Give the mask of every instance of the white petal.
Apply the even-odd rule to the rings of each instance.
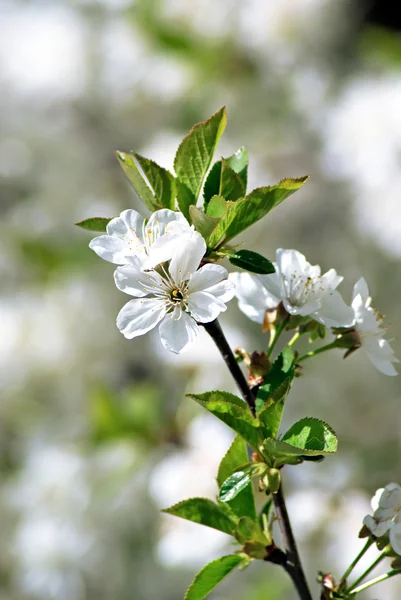
[[[218,298],[224,302],[228,302],[234,297],[235,293],[235,287],[234,283],[226,279],[207,289],[203,290]]]
[[[134,265],[125,265],[117,268],[114,274],[115,283],[118,289],[126,293],[136,297],[143,297],[148,295],[152,295],[164,289],[165,285],[161,276],[156,271],[146,272]]]
[[[171,259],[183,244],[183,239],[178,236],[164,234],[155,241],[148,249],[148,257],[143,262],[143,269],[151,269]]]
[[[283,299],[283,303],[286,310],[289,314],[294,315],[307,316],[316,311],[320,306],[320,302],[314,299],[307,302],[301,306],[293,306],[287,299]]]
[[[145,219],[136,211],[131,209],[127,209],[120,214],[120,216],[113,219],[107,224],[107,235],[119,237],[134,233],[140,240],[143,244],[142,230]]]
[[[398,508],[401,504],[401,487],[397,484],[391,483],[386,485],[380,498],[379,505],[379,509],[392,509],[393,511]]]
[[[276,250],[276,255],[277,267],[280,274],[289,279],[295,274],[299,275],[304,273],[307,266],[311,266],[307,262],[305,256],[295,250],[291,249],[280,249],[282,248]]]
[[[231,273],[228,279],[235,284],[235,294],[239,301],[239,308],[246,316],[252,320],[262,324],[264,320],[266,309],[275,309],[280,302],[274,297],[270,296],[260,278],[256,275],[248,273]]]
[[[188,300],[188,309],[195,320],[202,323],[206,323],[215,320],[221,312],[225,311],[227,307],[223,301],[206,292],[196,292],[189,295]]]
[[[277,307],[281,300],[281,292],[280,277],[278,272],[267,275],[255,275],[261,281],[265,288],[268,293],[268,297],[270,298],[270,305],[268,308],[272,309]]]
[[[199,327],[191,316],[181,311],[174,311],[173,313],[166,315],[159,328],[160,335],[163,346],[168,350],[177,354],[181,353],[187,346],[195,340],[199,332]],[[180,313],[179,318],[177,316],[178,312]]]
[[[320,300],[320,308],[313,314],[313,318],[318,321],[329,327],[351,327],[354,323],[354,312],[352,308],[346,305],[342,297],[339,292],[335,290],[324,295]]]
[[[178,223],[182,226],[186,226],[189,231],[190,227],[188,222],[184,216],[181,212],[176,212],[169,209],[161,209],[154,212],[150,217],[146,225],[147,229],[155,230],[159,230],[159,235],[165,234],[167,228],[169,232],[168,224]]]
[[[200,262],[206,251],[206,243],[202,236],[197,232],[193,232],[190,237],[185,236],[173,257],[170,263],[169,270],[172,277],[176,283],[180,282],[191,277],[198,267]]]
[[[379,508],[380,504],[380,500],[382,495],[385,490],[385,488],[379,488],[375,493],[371,500],[371,504],[373,511],[375,511]]]
[[[368,286],[366,281],[362,276],[356,283],[354,286],[353,291],[353,297],[352,295],[353,300],[359,295],[364,305],[368,302],[369,298],[369,291]]]
[[[106,235],[102,235],[91,240],[89,247],[101,258],[115,264],[127,264],[126,253],[127,246],[123,239],[117,237]]]
[[[379,538],[385,535],[388,531],[392,525],[392,521],[381,522],[377,522],[371,515],[367,515],[363,520],[363,524],[370,530],[373,535]]]
[[[191,293],[201,291],[211,287],[220,282],[228,277],[228,272],[224,267],[214,264],[206,264],[193,274],[188,286],[188,291]]]
[[[386,340],[377,338],[372,336],[367,336],[363,338],[363,348],[371,362],[379,371],[388,376],[394,376],[398,374],[392,363],[399,361],[394,355],[390,345]]]
[[[401,523],[396,523],[391,527],[389,537],[391,546],[395,552],[399,555],[401,555]]]
[[[143,299],[134,299],[130,301],[122,308],[117,317],[117,325],[120,330],[127,339],[131,339],[144,334],[156,326],[160,320],[165,316],[165,308],[163,303],[152,298],[145,298]]]
[[[338,286],[343,280],[344,278],[338,275],[334,269],[331,269],[321,276],[319,281],[322,288],[324,288],[325,292],[331,291],[335,290]]]

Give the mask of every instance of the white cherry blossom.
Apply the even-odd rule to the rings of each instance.
[[[396,553],[401,555],[401,486],[395,483],[390,483],[384,488],[378,489],[372,499],[371,506],[374,511],[373,516],[367,515],[364,519],[363,523],[371,532],[375,537],[380,538],[388,534],[391,546]]]
[[[247,273],[236,273],[229,276],[236,285],[236,295],[239,301],[239,307],[250,319],[263,324],[266,311],[274,310],[282,302],[287,312],[291,315],[309,316],[329,327],[352,326],[354,319],[353,310],[345,304],[340,294],[336,289],[343,278],[333,269],[322,275],[319,265],[313,266],[307,262],[305,256],[295,250],[278,249],[276,253],[275,273],[268,275],[255,275]]]
[[[192,234],[194,229],[180,212],[175,212],[168,209],[162,209],[154,212],[148,220],[134,210],[129,209],[122,212],[119,217],[112,219],[107,226],[107,235],[99,236],[90,241],[89,247],[105,260],[119,265],[130,264],[136,264],[145,268],[151,268],[172,258],[177,243],[181,243],[183,236]]]
[[[145,271],[134,264],[117,267],[115,274],[115,281],[118,289],[135,297],[123,307],[117,318],[117,325],[126,338],[131,339],[146,333],[158,325],[161,341],[165,348],[177,354],[183,351],[198,335],[199,327],[198,323],[206,323],[214,320],[222,312],[226,310],[225,302],[229,301],[234,296],[234,285],[227,280],[228,274],[225,268],[214,264],[207,264],[197,270],[206,249],[205,241],[199,233],[193,232],[191,237],[186,238],[176,250],[170,263],[156,270]]]
[[[394,376],[398,373],[392,364],[400,361],[395,357],[391,347],[388,341],[384,339],[385,330],[382,326],[383,318],[376,310],[371,307],[371,302],[372,298],[369,295],[369,290],[365,279],[361,277],[355,285],[353,292],[352,308],[354,312],[355,322],[354,328],[358,335],[358,342],[361,346],[374,366],[381,372],[390,376]]]

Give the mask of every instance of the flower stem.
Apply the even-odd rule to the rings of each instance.
[[[337,342],[335,339],[333,342],[325,346],[319,348],[315,350],[313,350],[298,358],[297,361],[298,362],[302,361],[319,354],[335,348],[339,346],[337,346]]]
[[[275,505],[277,518],[279,522],[283,538],[285,553],[283,559],[280,563],[291,578],[301,600],[312,600],[312,598],[301,563],[292,530],[285,502],[282,485],[276,494],[273,494],[273,501]],[[204,324],[205,329],[213,339],[229,369],[253,415],[256,415],[255,406],[255,398],[252,391],[249,387],[245,377],[239,366],[219,324],[216,318],[214,322]]]
[[[356,594],[361,592],[376,584],[386,580],[396,575],[401,573],[401,571],[399,570],[392,570],[385,574],[377,577],[363,584],[358,587],[353,589],[351,592],[352,595],[356,595]]]
[[[274,334],[271,337],[269,342],[269,346],[267,352],[267,356],[270,357],[276,345],[278,340],[285,329],[288,323],[290,317],[288,314],[288,316],[284,318],[280,325],[278,326],[276,330],[273,330]]]
[[[378,565],[387,555],[387,551],[383,551],[379,556],[362,575],[353,583],[347,591],[349,593],[354,593],[356,586],[362,582]]]
[[[374,542],[373,540],[369,538],[365,545],[362,549],[361,551],[350,565],[342,577],[339,585],[343,584],[347,579],[352,571],[355,567],[359,561]]]
[[[203,324],[205,329],[212,338],[220,352],[225,362],[240,390],[243,398],[254,416],[256,416],[255,396],[249,387],[245,377],[228,343],[217,319],[211,322]]]
[[[300,332],[296,332],[287,345],[290,347],[292,347],[298,340],[301,336],[302,334]]]

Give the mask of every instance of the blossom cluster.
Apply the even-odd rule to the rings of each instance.
[[[354,286],[351,306],[345,303],[340,293],[336,289],[343,279],[333,268],[321,275],[320,267],[311,265],[302,254],[295,250],[278,249],[276,253],[275,273],[267,275],[256,275],[249,273],[235,273],[230,275],[230,279],[235,283],[236,293],[241,311],[252,320],[263,324],[268,313],[276,310],[281,304],[289,315],[309,318],[331,328],[340,329],[338,347],[347,347],[351,350],[362,347],[372,363],[378,370],[387,375],[397,375],[393,363],[398,362],[395,357],[388,341],[384,339],[383,317],[372,307],[368,287],[364,278],[360,278]]]
[[[371,533],[374,537],[379,539],[387,537],[393,550],[399,555],[401,555],[401,486],[395,483],[389,483],[385,488],[381,488],[377,490],[375,495],[372,499],[371,504],[374,513],[365,517],[363,522],[365,526]]]
[[[117,317],[117,326],[128,340],[146,333],[158,325],[161,340],[165,348],[175,353],[180,353],[195,339],[199,331],[199,323],[206,323],[214,320],[222,312],[226,310],[226,302],[234,297],[234,284],[228,280],[228,272],[223,266],[212,264],[200,265],[206,250],[206,244],[202,236],[190,225],[182,214],[168,209],[157,210],[147,221],[134,210],[126,210],[107,224],[107,235],[98,236],[90,242],[90,247],[103,259],[118,265],[114,277],[117,288],[133,297],[121,310]]]
[[[197,337],[200,324],[211,322],[227,309],[226,304],[236,294],[241,311],[252,320],[264,325],[281,306],[288,318],[299,317],[305,322],[315,321],[334,330],[338,347],[348,348],[348,353],[362,346],[373,364],[385,375],[397,375],[393,362],[397,362],[389,343],[384,337],[383,317],[371,307],[371,299],[366,281],[362,278],[355,284],[351,305],[346,304],[337,288],[344,278],[331,269],[322,275],[319,265],[311,265],[300,252],[289,249],[278,249],[276,255],[275,272],[266,276],[241,271],[230,275],[224,267],[204,260],[207,249],[205,240],[188,222],[182,213],[164,209],[154,212],[148,221],[134,210],[126,210],[107,224],[107,234],[94,238],[89,245],[102,259],[118,265],[114,277],[117,288],[133,297],[118,314],[117,325],[126,338],[131,339],[146,333],[158,325],[161,340],[165,348],[179,354]]]

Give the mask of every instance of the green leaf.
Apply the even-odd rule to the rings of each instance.
[[[152,212],[159,209],[160,207],[150,188],[139,171],[132,154],[117,151],[116,154],[120,164],[126,176],[136,192],[147,208]]]
[[[220,487],[224,482],[233,472],[236,468],[244,464],[248,461],[248,453],[245,441],[238,435],[236,435],[230,447],[220,463],[217,478],[217,482]],[[250,482],[238,495],[229,502],[230,506],[238,516],[248,516],[254,520],[256,517],[256,513],[253,489]]]
[[[252,542],[258,542],[266,546],[271,544],[271,540],[270,536],[268,532],[263,532],[258,522],[253,520],[248,517],[242,517],[237,525],[234,535],[238,541],[242,544]]]
[[[94,218],[89,218],[80,222],[75,223],[75,225],[84,229],[92,231],[103,232],[107,232],[107,225],[113,218],[92,217]]]
[[[309,177],[307,176],[296,179],[285,179],[273,186],[258,188],[254,190],[244,198],[235,202],[228,202],[226,212],[219,224],[208,239],[208,247],[215,248],[225,243],[256,222],[266,215],[288,197],[303,186]]]
[[[229,166],[228,162],[222,159],[222,164],[220,181],[219,194],[227,200],[235,201],[239,199],[244,197],[246,190],[243,182],[239,175]]]
[[[262,476],[266,471],[266,463],[252,462],[247,464],[243,468],[239,468],[222,483],[219,494],[219,500],[222,502],[228,502],[236,497],[247,485],[251,483],[251,478],[257,476]]]
[[[192,193],[186,185],[180,181],[176,179],[176,186],[177,200],[178,206],[180,210],[190,222],[190,212],[189,210],[191,206],[196,205],[196,199]]]
[[[220,502],[227,502],[235,498],[247,485],[251,483],[251,473],[249,469],[246,470],[235,472],[225,480],[220,489],[219,498]]]
[[[219,194],[221,189],[221,183],[223,160],[234,173],[238,175],[242,183],[242,193],[239,197],[243,196],[246,192],[247,180],[248,158],[248,154],[245,148],[241,147],[236,153],[225,159],[216,162],[212,167],[206,179],[203,193],[206,207],[213,196]],[[228,198],[224,196],[228,199],[233,200],[237,198]]]
[[[206,214],[212,217],[221,217],[226,212],[227,208],[227,204],[224,198],[218,195],[214,195],[211,199],[207,206]]]
[[[202,209],[192,205],[189,208],[189,213],[191,221],[198,232],[206,239],[217,225],[220,219],[206,215]]]
[[[149,159],[145,158],[138,154],[134,154],[135,157],[146,177],[154,195],[155,201],[160,208],[166,208],[171,210],[175,210],[175,205],[176,189],[174,176],[167,170],[160,166],[155,162]]]
[[[253,273],[262,274],[270,274],[275,273],[275,269],[272,263],[261,255],[255,252],[244,249],[240,249],[234,254],[228,256],[230,263],[238,267]]]
[[[273,502],[272,498],[269,498],[261,510],[259,514],[259,524],[263,530],[264,526],[264,520],[265,518],[269,519],[270,514],[271,510],[273,507]]]
[[[241,147],[238,151],[226,159],[226,161],[233,171],[238,174],[242,181],[244,185],[245,191],[247,184],[248,157],[247,151],[245,147]]]
[[[199,395],[189,394],[188,396],[196,400],[198,403],[225,423],[243,438],[250,446],[256,450],[263,439],[263,434],[259,428],[259,421],[253,417],[248,407],[244,402],[234,395],[223,391],[211,391]]]
[[[202,600],[207,597],[210,592],[228,575],[237,567],[242,563],[245,562],[244,558],[238,555],[227,555],[213,561],[206,565],[196,576],[194,580],[186,592],[184,600]]]
[[[257,415],[264,429],[266,437],[276,438],[278,434],[283,412],[285,400],[291,387],[294,376],[294,356],[291,349],[286,347],[276,359],[264,380],[266,382],[259,388],[256,401]]]
[[[316,418],[306,417],[297,422],[287,431],[283,437],[283,441],[296,447],[301,449],[313,451],[321,453],[333,453],[337,451],[338,447],[338,441],[334,431],[327,423]]]
[[[219,140],[225,128],[227,119],[225,106],[223,107],[206,121],[195,125],[181,143],[177,151],[174,162],[175,171],[178,179],[191,193],[194,200],[191,204],[196,204],[196,202],[201,190],[204,178],[209,168],[215,150]]]
[[[196,523],[216,529],[232,536],[237,521],[221,507],[211,500],[203,498],[192,498],[178,503],[175,505],[162,511],[163,512],[189,520]]]

